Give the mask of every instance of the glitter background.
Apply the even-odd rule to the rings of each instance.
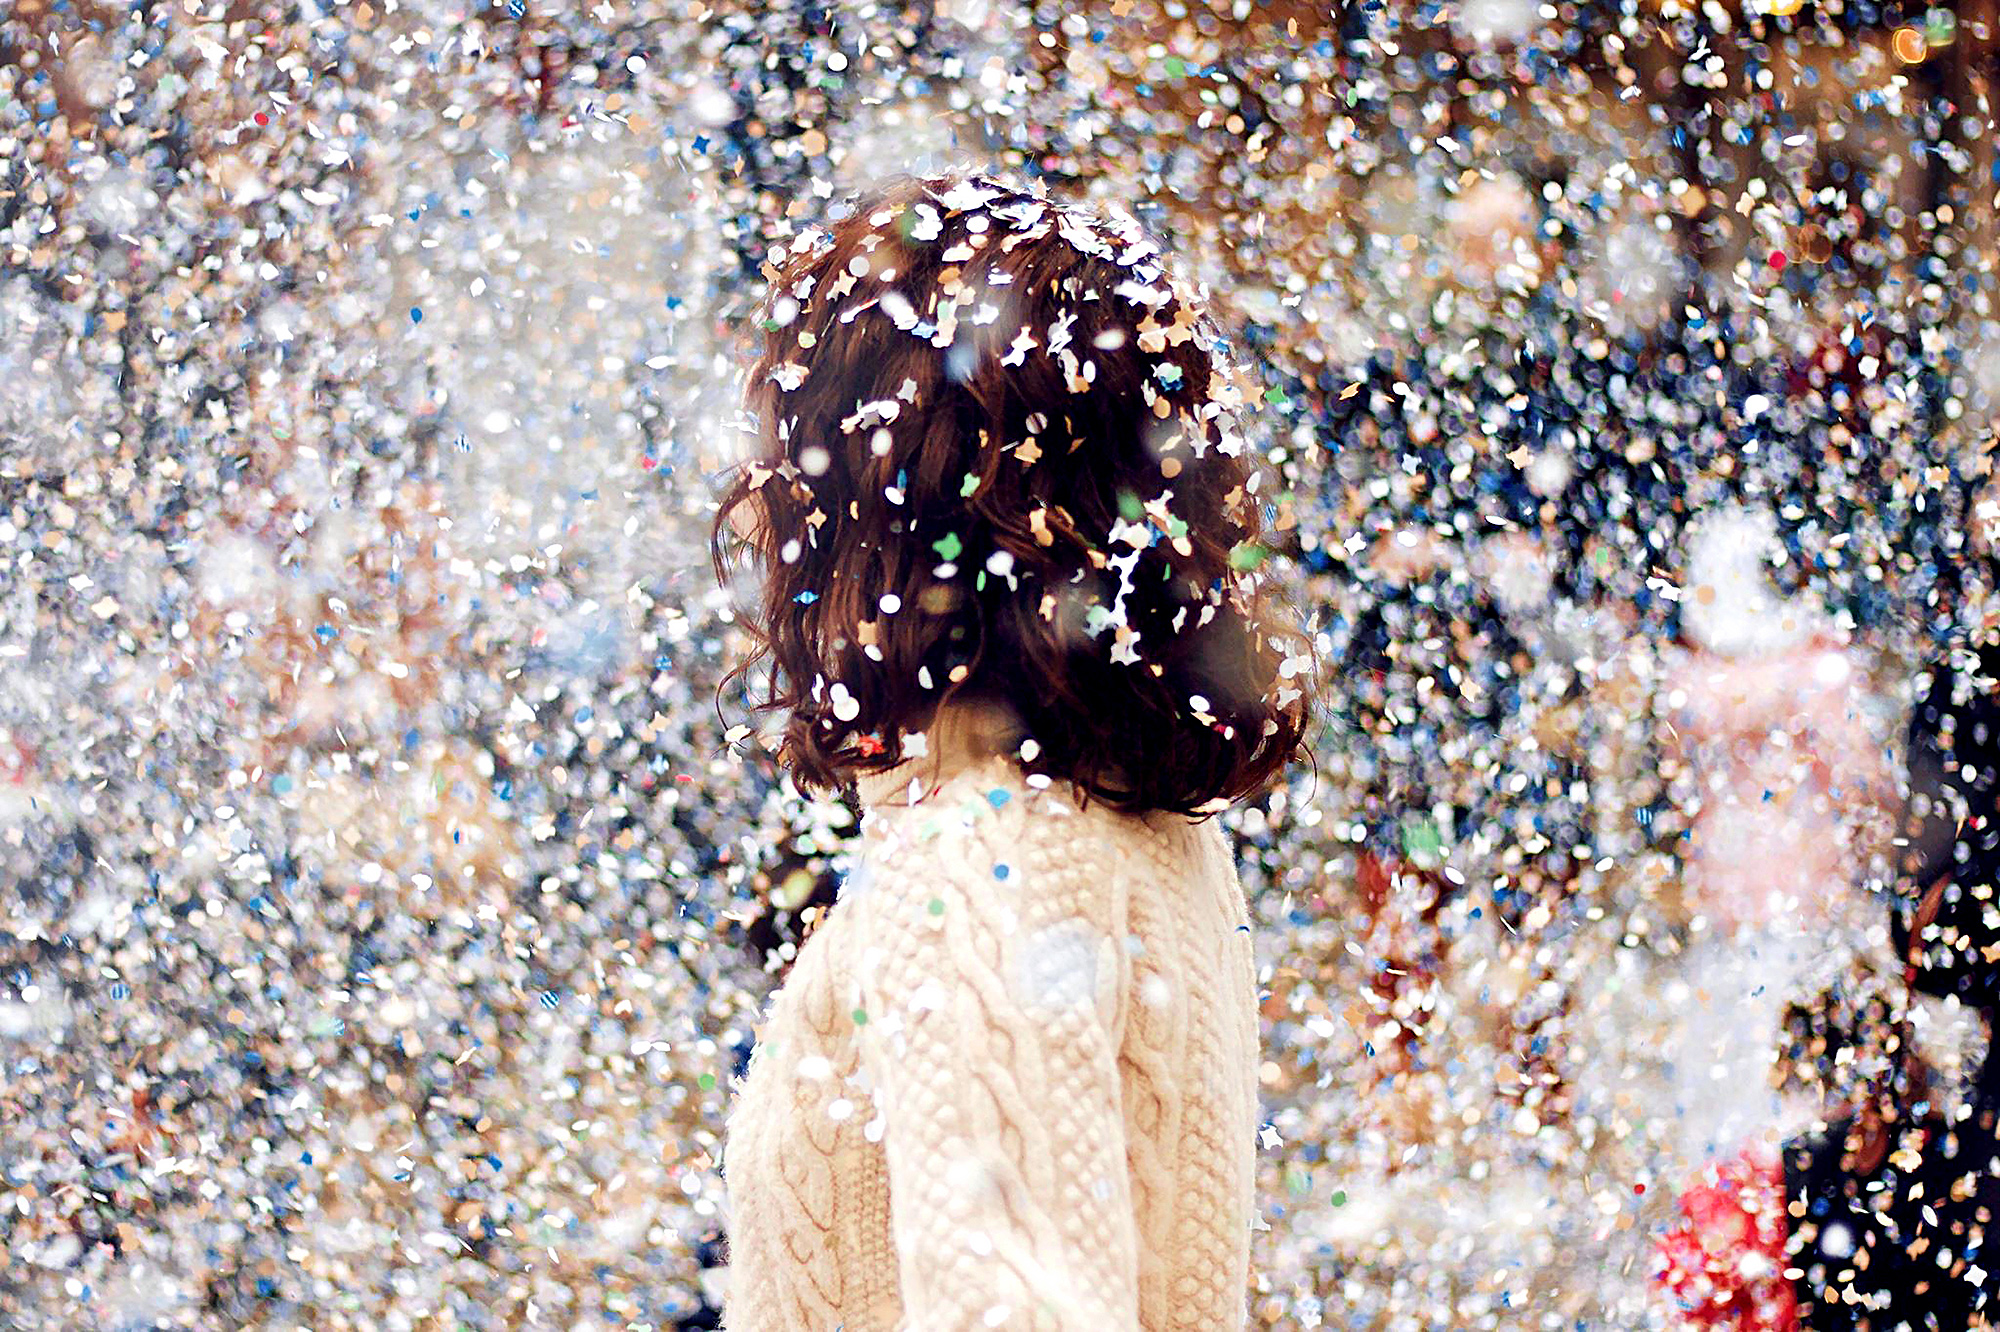
[[[1858,984],[1842,967],[1881,944],[1865,894],[1882,791],[1860,777],[1897,733],[2000,394],[1987,8],[1483,1],[1317,11],[1293,3],[861,4],[12,3],[0,19],[0,1074],[0,1321],[12,1328],[713,1328],[725,1262],[716,1154],[731,1082],[808,903],[829,901],[852,808],[798,797],[715,689],[743,642],[702,550],[718,472],[737,457],[741,343],[766,245],[887,171],[954,164],[1011,166],[1068,197],[1118,200],[1173,240],[1266,380],[1261,443],[1284,474],[1281,554],[1331,663],[1315,769],[1228,817],[1261,927],[1266,1060],[1254,1327],[1667,1327],[1648,1256],[1685,1172],[1729,1145],[1701,1117],[1709,1036],[1745,1026],[1776,1055],[1780,1000],[1828,1013]],[[1771,803],[1784,835],[1830,851],[1798,890],[1826,898],[1817,970],[1717,935],[1709,905],[1743,898],[1725,787]],[[1826,684],[1763,709],[1688,672],[1723,657]],[[1830,1055],[1790,1063],[1791,1090],[1837,1080]]]

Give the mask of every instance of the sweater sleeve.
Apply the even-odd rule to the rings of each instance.
[[[861,1060],[873,1086],[888,1174],[904,1332],[968,1332],[996,1328],[1060,1332],[1137,1332],[1138,1259],[1118,1065],[1126,977],[1123,913],[1108,870],[1023,833],[1022,821],[981,810],[973,824],[893,848],[872,867],[857,969]]]

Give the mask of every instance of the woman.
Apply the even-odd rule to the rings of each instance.
[[[1989,1325],[2000,1313],[2000,1262],[1983,1250],[2000,1205],[2000,1062],[1988,1057],[1991,1015],[2000,1004],[2000,835],[1996,835],[1996,741],[2000,741],[2000,644],[1961,650],[1936,668],[1913,716],[1909,740],[1909,795],[1898,893],[1891,898],[1890,934],[1911,993],[1907,1016],[1884,1047],[1895,1057],[1877,1092],[1820,1132],[1794,1138],[1777,1157],[1747,1156],[1712,1169],[1680,1202],[1684,1223],[1664,1239],[1662,1277],[1693,1324],[1762,1332],[1968,1328]]]
[[[2000,1002],[2000,844],[1996,844],[1995,768],[2000,727],[2000,644],[1986,644],[1937,667],[1913,718],[1909,759],[1912,800],[1904,892],[1892,907],[1891,934],[1899,953],[1908,958],[1913,1050],[1883,1107],[1867,1107],[1816,1136],[1788,1144],[1784,1165],[1787,1196],[1795,1213],[1787,1249],[1802,1325],[1824,1332],[1848,1328],[1958,1328],[1987,1325],[2000,1316],[2000,1265],[1983,1245],[2000,1203],[2000,1062],[1987,1058],[1991,1015]]]
[[[1672,1027],[1657,1044],[1671,1095],[1670,1167],[1676,1177],[1756,1137],[1767,1154],[1826,1110],[1825,1103],[1804,1086],[1773,1087],[1767,1075],[1788,1004],[1826,989],[1866,951],[1880,918],[1866,893],[1858,891],[1868,837],[1886,837],[1893,804],[1891,773],[1882,758],[1890,726],[1870,703],[1869,679],[1832,618],[1809,591],[1787,595],[1770,576],[1784,552],[1770,511],[1729,505],[1710,512],[1692,526],[1681,615],[1684,644],[1662,651],[1661,711],[1684,762],[1673,795],[1694,813],[1683,846],[1687,908],[1699,918],[1662,981],[1673,1002]]]
[[[1862,858],[1856,836],[1873,830],[1867,815],[1885,801],[1891,777],[1881,757],[1889,722],[1872,716],[1870,683],[1832,615],[1808,591],[1787,594],[1775,585],[1770,570],[1786,557],[1772,512],[1729,504],[1706,515],[1693,526],[1681,618],[1686,650],[1669,653],[1666,686],[1674,727],[1686,746],[1698,806],[1688,838],[1691,904],[1723,933],[1745,934],[1797,923],[1818,937],[1829,914],[1850,899]],[[1810,953],[1826,946],[1815,936],[1804,945]]]
[[[746,537],[766,579],[755,626],[774,669],[763,707],[788,711],[780,757],[801,784],[826,791],[854,781],[863,811],[853,871],[772,1004],[728,1127],[732,1270],[725,1324],[734,1331],[1238,1328],[1244,1315],[1256,1114],[1256,990],[1247,912],[1227,841],[1209,814],[1268,787],[1298,750],[1306,720],[1307,643],[1275,614],[1260,563],[1259,477],[1231,418],[1242,388],[1197,300],[1138,226],[981,177],[902,181],[776,250],[763,349],[747,389],[761,448],[722,501],[714,545],[722,572],[732,529]]]

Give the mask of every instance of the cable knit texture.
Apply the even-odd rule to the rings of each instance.
[[[931,728],[929,754],[861,783],[864,810],[854,871],[771,1005],[731,1117],[725,1154],[732,1256],[725,1325],[732,1332],[944,1332],[998,1328],[1061,1332],[1233,1332],[1244,1324],[1256,1117],[1256,990],[1246,908],[1228,845],[1215,821],[1077,808],[1064,784],[1032,790],[1007,756],[1013,738],[1004,713],[961,703]]]

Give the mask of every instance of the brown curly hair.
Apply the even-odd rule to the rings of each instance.
[[[941,702],[956,695],[1004,700],[1028,728],[1020,765],[1122,809],[1205,813],[1266,789],[1302,748],[1313,649],[1262,567],[1261,472],[1234,419],[1249,381],[1158,244],[1128,216],[1081,209],[983,175],[900,179],[773,249],[761,350],[744,393],[759,443],[722,498],[710,542],[717,577],[727,580],[738,518],[765,577],[760,607],[748,620],[759,651],[730,674],[738,679],[767,653],[774,665],[760,710],[790,709],[779,757],[803,787],[833,789],[904,760],[904,734],[926,730]]]

